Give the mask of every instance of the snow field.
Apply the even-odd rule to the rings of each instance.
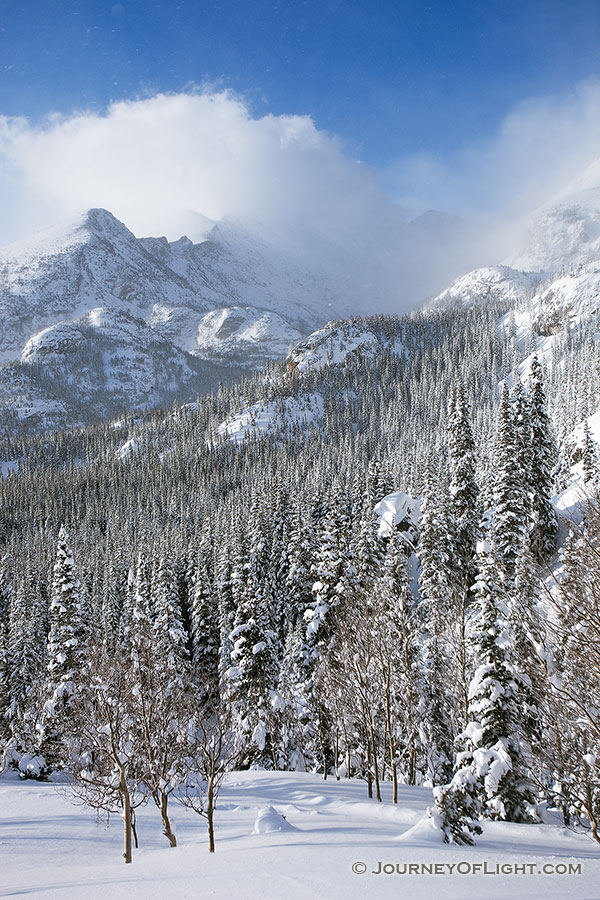
[[[122,827],[116,816],[108,827],[89,810],[70,804],[66,785],[20,782],[12,772],[0,779],[0,854],[2,898],[25,896],[41,900],[186,900],[205,897],[242,900],[361,900],[366,897],[456,900],[536,900],[593,900],[598,897],[600,850],[587,836],[574,834],[557,825],[521,825],[487,822],[475,848],[460,848],[440,843],[440,836],[423,817],[432,800],[429,788],[401,786],[399,807],[391,805],[388,784],[384,785],[384,804],[368,799],[364,782],[329,779],[306,773],[250,771],[232,773],[221,790],[216,818],[216,853],[208,854],[204,819],[172,802],[172,815],[179,847],[170,849],[162,833],[157,810],[151,805],[138,810],[139,849],[128,867],[122,862]],[[439,874],[400,874],[389,870],[397,864],[400,872],[436,864]],[[536,874],[545,865],[566,874]]]

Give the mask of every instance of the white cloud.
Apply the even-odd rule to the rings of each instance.
[[[369,215],[386,204],[370,172],[343,154],[339,140],[316,129],[309,117],[289,116],[253,118],[241,100],[227,92],[207,93],[159,95],[147,100],[122,102],[112,105],[104,115],[85,112],[62,118],[53,118],[36,127],[23,120],[0,120],[0,165],[16,196],[17,227],[21,231],[48,224],[92,206],[106,206],[138,234],[165,234],[176,239],[190,222],[190,211],[212,218],[260,219],[274,226],[316,220],[326,231],[352,211]],[[13,216],[2,215],[2,237],[10,239],[15,228]]]
[[[511,216],[527,213],[548,202],[600,154],[600,80],[594,79],[579,84],[566,93],[528,99],[517,106],[503,121],[495,134],[487,140],[466,144],[452,158],[430,154],[416,155],[395,161],[385,174],[387,186],[399,202],[422,207],[437,206],[465,216]],[[443,149],[443,134],[439,145]]]
[[[138,235],[198,236],[204,227],[201,217],[261,222],[273,235],[299,233],[321,249],[343,246],[356,271],[356,283],[363,286],[366,304],[372,310],[372,296],[379,296],[386,309],[401,311],[442,288],[453,277],[474,266],[499,262],[515,238],[513,219],[547,201],[600,153],[600,82],[592,80],[561,96],[525,101],[506,118],[492,139],[468,144],[452,157],[424,155],[401,159],[379,174],[349,157],[340,139],[318,129],[310,118],[301,116],[254,116],[242,100],[229,92],[215,91],[167,95],[113,104],[102,114],[84,111],[64,117],[54,116],[40,124],[0,116],[0,245],[67,218],[95,205],[109,209]],[[420,211],[436,208],[473,219],[476,229],[456,235],[436,223],[420,237],[403,223],[402,205]]]

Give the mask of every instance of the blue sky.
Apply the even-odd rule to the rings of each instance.
[[[436,2],[313,0],[242,0],[158,2],[73,2],[0,0],[0,115],[25,115],[34,121],[52,111],[67,113],[80,108],[102,109],[112,100],[149,96],[160,91],[179,91],[206,82],[242,93],[254,114],[308,114],[318,127],[343,136],[350,155],[382,167],[400,155],[429,151],[451,155],[465,143],[489,137],[509,111],[524,98],[564,91],[579,81],[599,74],[600,4],[597,0],[505,0]]]
[[[106,2],[0,0],[0,245],[99,206],[109,209],[138,235],[203,236],[207,218],[260,224],[272,235],[311,234],[318,241],[344,242],[359,251],[367,234],[373,245],[385,245],[401,220],[434,208],[466,220],[487,245],[470,263],[488,264],[504,259],[517,230],[537,208],[563,194],[600,155],[600,0],[432,0],[355,0],[257,0]]]

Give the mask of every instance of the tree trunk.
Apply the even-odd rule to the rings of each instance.
[[[390,758],[390,766],[392,774],[392,783],[393,789],[392,800],[395,805],[398,801],[398,787],[397,766],[395,760],[395,747],[392,729],[391,692],[389,673],[386,673],[385,690],[386,727],[388,742],[388,750]]]
[[[588,781],[585,786],[585,794],[586,798],[585,807],[585,811],[590,822],[591,837],[597,842],[600,843],[600,836],[598,832],[598,822],[594,813],[594,801],[592,787]]]
[[[136,825],[136,819],[135,812],[133,809],[131,812],[131,828],[133,836],[134,846],[137,850],[139,847],[137,832]]]
[[[125,864],[132,863],[132,813],[130,796],[124,770],[120,769],[120,791],[123,803],[124,839],[124,853],[123,853]]]
[[[462,729],[466,728],[469,719],[468,710],[469,705],[468,692],[469,684],[466,645],[467,645],[466,622],[467,586],[464,586],[461,592],[460,613],[459,669],[460,687],[462,714]]]
[[[380,783],[376,749],[374,732],[371,723],[369,726],[369,740],[371,745],[371,749],[373,762],[373,775],[375,787],[376,800],[382,803],[382,799],[380,789]]]
[[[416,751],[411,737],[411,743],[409,753],[409,773],[408,784],[413,786],[416,782]]]
[[[167,838],[171,847],[175,847],[177,843],[175,835],[172,830],[167,811],[168,803],[168,795],[165,793],[160,793],[160,802],[156,804],[159,806],[163,828],[163,833]]]
[[[214,853],[215,851],[214,826],[214,776],[212,773],[208,779],[207,794],[207,818],[208,836],[209,852]]]

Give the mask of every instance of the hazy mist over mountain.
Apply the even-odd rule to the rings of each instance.
[[[148,99],[117,102],[103,112],[80,112],[32,123],[23,118],[0,117],[0,187],[8,201],[0,213],[0,242],[4,244],[74,216],[91,207],[107,208],[139,237],[165,235],[172,241],[186,233],[192,240],[203,239],[214,222],[239,223],[269,243],[282,246],[296,262],[345,272],[364,294],[365,308],[401,313],[442,290],[451,279],[476,266],[494,264],[519,250],[532,213],[562,191],[593,163],[600,145],[600,85],[591,80],[560,96],[538,97],[518,105],[486,141],[466,141],[461,153],[449,158],[441,154],[413,156],[392,161],[379,171],[354,159],[342,139],[318,128],[308,116],[256,115],[246,101],[226,90],[157,95]]]

